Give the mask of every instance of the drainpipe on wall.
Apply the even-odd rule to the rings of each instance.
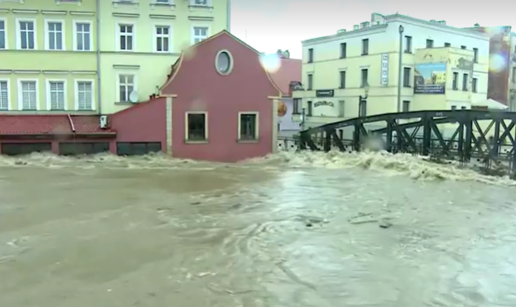
[[[231,32],[231,0],[227,0],[227,21],[226,30],[229,32]],[[100,0],[96,0],[98,1]]]
[[[96,0],[96,49],[97,71],[97,95],[98,109],[99,115],[102,115],[102,111],[101,90],[101,64],[100,41],[100,27],[100,0]]]

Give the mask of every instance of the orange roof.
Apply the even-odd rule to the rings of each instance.
[[[290,96],[290,83],[293,81],[301,82],[302,76],[302,60],[298,59],[293,59],[281,58],[281,68],[274,73],[270,73],[271,77],[275,83],[280,89],[284,96]]]

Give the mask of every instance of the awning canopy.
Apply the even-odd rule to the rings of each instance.
[[[472,107],[481,107],[496,110],[505,110],[509,107],[495,100],[491,99],[486,99],[488,100],[476,102],[472,103]]]

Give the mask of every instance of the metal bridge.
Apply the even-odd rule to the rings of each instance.
[[[409,153],[460,161],[464,162],[477,161],[489,168],[496,166],[502,166],[512,175],[516,175],[516,112],[473,110],[433,110],[396,113],[389,113],[363,117],[359,117],[328,124],[302,131],[299,140],[299,149],[306,150],[323,151],[327,152],[333,149],[337,149],[344,152],[359,151],[370,148],[374,144],[392,153]]]

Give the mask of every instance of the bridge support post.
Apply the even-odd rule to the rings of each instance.
[[[458,144],[457,148],[459,156],[460,161],[463,162],[464,160],[464,122],[460,120],[458,130],[459,128],[458,140]]]
[[[392,140],[393,128],[392,130],[394,120],[393,119],[389,119],[387,122],[386,142],[386,149],[388,152],[392,152]]]
[[[493,140],[492,148],[490,154],[490,159],[497,158],[499,154],[500,148],[500,130],[501,120],[497,118],[496,120],[495,118],[495,126]]]
[[[425,114],[422,119],[423,121],[423,144],[422,153],[425,157],[426,156],[430,154],[431,138],[431,134],[432,132],[431,127],[432,121],[432,117],[427,114]]]
[[[361,128],[360,123],[356,122],[354,126],[353,139],[353,147],[356,152],[359,152],[361,145],[360,147],[361,137],[360,139],[361,132]]]
[[[466,132],[464,148],[464,160],[462,161],[466,162],[470,161],[471,157],[471,145],[473,133],[473,118],[469,116],[468,115],[465,124]]]

